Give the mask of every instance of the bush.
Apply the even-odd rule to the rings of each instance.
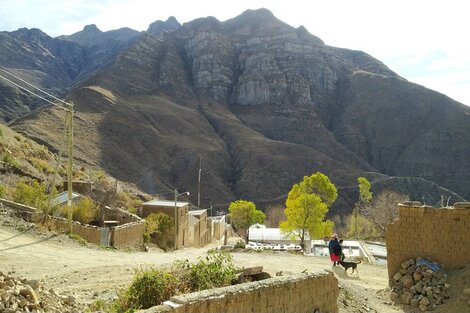
[[[199,258],[197,263],[189,265],[189,277],[190,289],[193,291],[197,291],[230,285],[232,281],[235,278],[236,270],[233,264],[233,259],[229,253],[211,253],[206,256]]]
[[[245,249],[246,247],[246,245],[244,241],[240,240],[238,240],[235,245],[234,248],[237,249]]]
[[[169,300],[172,296],[186,292],[197,291],[206,289],[226,286],[231,284],[235,277],[236,270],[233,264],[230,254],[217,252],[208,254],[206,257],[200,257],[197,263],[191,263],[187,260],[174,262],[173,265],[167,268],[159,269],[137,270],[132,283],[128,289],[120,292],[117,299],[113,305],[113,310],[118,313],[127,312],[132,312],[139,309],[145,309],[160,304],[164,301]]]
[[[97,219],[99,212],[99,208],[97,204],[91,199],[88,197],[84,197],[76,204],[73,205],[73,220],[78,221],[81,223],[85,223],[86,224]]]
[[[3,159],[3,161],[8,167],[13,168],[20,169],[21,167],[19,163],[12,155],[7,153],[8,154],[4,154]]]
[[[174,246],[174,219],[166,214],[160,212],[151,214],[145,218],[146,227],[144,235],[144,240],[147,242],[151,242],[156,243],[159,247],[165,251],[172,249]]]
[[[115,308],[118,313],[125,312],[132,312],[133,310],[146,309],[153,306],[158,305],[167,300],[177,293],[178,281],[174,275],[165,271],[164,269],[152,269],[146,270],[138,269],[135,274],[133,281],[130,287],[119,295],[118,299],[115,304]]]
[[[6,189],[4,185],[0,184],[0,197],[3,197],[5,194]]]
[[[47,206],[48,195],[46,193],[46,185],[40,184],[37,180],[33,180],[29,183],[22,181],[17,184],[13,194],[13,201],[17,202],[37,208],[43,211]]]

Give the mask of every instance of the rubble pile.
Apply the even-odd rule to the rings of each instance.
[[[0,312],[5,313],[33,312],[36,313],[77,313],[82,312],[74,297],[69,295],[58,295],[53,289],[45,290],[38,280],[28,280],[22,277],[18,278],[11,276],[12,273],[5,274],[0,271]]]
[[[404,305],[408,305],[416,312],[422,312],[434,310],[439,305],[444,303],[449,297],[449,291],[450,285],[447,281],[447,274],[443,273],[439,264],[431,262],[422,258],[417,258],[416,261],[412,259],[402,262],[400,271],[395,274],[392,281],[392,290],[390,294],[390,299],[395,303]]]

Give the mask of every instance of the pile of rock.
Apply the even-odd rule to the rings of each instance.
[[[45,290],[41,284],[36,280],[28,280],[24,278],[16,278],[11,275],[12,273],[5,274],[0,271],[0,312],[5,313],[31,312],[40,313],[50,312],[51,313],[78,313],[82,311],[77,303],[76,305],[74,296],[59,295],[53,290]]]
[[[390,296],[391,300],[396,303],[411,306],[412,310],[424,312],[432,310],[437,306],[444,303],[449,297],[448,291],[451,285],[447,283],[447,275],[442,271],[437,263],[433,263],[431,267],[425,264],[418,264],[412,259],[402,263],[400,271],[395,274],[393,278],[393,284]]]

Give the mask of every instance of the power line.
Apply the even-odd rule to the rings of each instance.
[[[15,75],[9,71],[4,68],[0,66],[0,70],[10,75],[18,80],[39,91],[56,100],[70,107],[74,106],[73,105],[62,100],[63,99],[58,98],[51,94],[50,94],[43,90],[26,81],[19,77]]]
[[[0,78],[2,78],[7,81],[19,88],[41,99],[42,100],[47,102],[64,110],[69,110],[69,109],[65,107],[51,101],[41,96],[26,88],[14,82],[0,74]]]

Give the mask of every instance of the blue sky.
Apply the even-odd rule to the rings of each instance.
[[[284,1],[250,0],[215,1],[209,0],[188,1],[176,0],[167,1],[152,0],[0,0],[0,30],[11,31],[23,27],[40,29],[52,36],[75,33],[88,24],[95,24],[103,31],[125,27],[130,27],[137,30],[146,30],[149,24],[156,20],[165,20],[170,16],[174,16],[182,23],[201,17],[214,16],[222,21],[237,16],[247,9],[255,9],[264,7],[272,11],[276,17],[295,27],[303,25],[313,34],[319,37],[328,45],[364,51],[383,62],[394,71],[408,80],[443,93],[460,102],[470,106],[470,44],[467,33],[470,29],[469,6],[466,1],[454,0],[396,0],[392,1],[370,0],[307,0],[303,1],[295,0]]]

